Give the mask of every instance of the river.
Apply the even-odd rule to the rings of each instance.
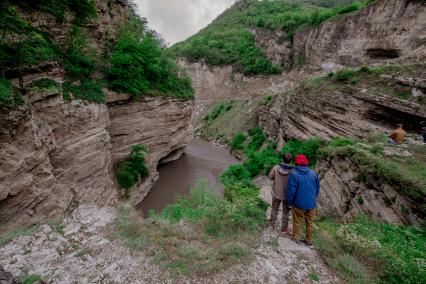
[[[183,195],[189,193],[191,187],[197,184],[200,179],[206,180],[208,184],[217,187],[220,193],[223,193],[223,188],[219,182],[220,174],[230,165],[239,162],[235,157],[230,154],[229,150],[212,145],[208,142],[200,140],[193,140],[187,146],[184,154],[180,159],[166,164],[159,167],[159,173],[160,177],[144,200],[137,206],[146,217],[149,210],[161,211],[165,207],[175,201],[177,195]]]

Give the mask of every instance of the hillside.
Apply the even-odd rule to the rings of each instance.
[[[256,43],[252,30],[259,29],[271,31],[279,35],[275,40],[279,45],[286,41],[291,41],[295,32],[300,29],[315,26],[335,16],[353,12],[365,6],[372,1],[350,1],[346,0],[336,1],[258,1],[244,0],[236,3],[215,19],[212,23],[195,35],[185,41],[171,47],[170,52],[176,57],[183,57],[192,62],[204,60],[209,66],[233,65],[234,70],[248,75],[261,74],[274,74],[281,73],[282,69],[290,69],[294,66],[291,62],[273,62]]]

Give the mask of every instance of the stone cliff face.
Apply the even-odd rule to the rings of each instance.
[[[160,160],[172,154],[172,158],[177,158],[192,135],[189,127],[192,108],[192,102],[156,97],[145,98],[137,102],[132,102],[124,95],[124,100],[106,105],[80,101],[64,102],[60,93],[43,94],[35,93],[28,95],[29,105],[25,108],[2,115],[0,130],[0,151],[2,158],[0,165],[0,223],[5,230],[9,226],[26,225],[59,217],[69,212],[79,204],[88,203],[104,206],[114,205],[119,197],[117,186],[114,184],[113,163],[121,160],[130,153],[131,146],[144,143],[149,149],[148,164],[151,176],[133,188],[131,199],[136,205],[147,194],[158,175],[156,168]]]
[[[412,211],[418,211],[418,201],[417,203],[407,197],[400,194],[392,185],[375,182],[372,180],[368,183],[359,180],[360,166],[350,158],[331,157],[326,160],[323,160],[318,164],[317,169],[321,174],[321,185],[322,191],[318,199],[318,205],[323,214],[328,214],[341,217],[347,220],[352,220],[362,213],[377,221],[383,221],[394,224],[421,224],[420,219]],[[405,207],[407,210],[400,210]]]
[[[189,76],[191,77],[195,93],[196,102],[193,117],[194,128],[205,113],[207,108],[219,101],[224,100],[241,100],[271,94],[276,94],[294,87],[294,82],[299,76],[295,73],[291,73],[284,77],[280,75],[268,76],[244,76],[243,74],[234,72],[232,66],[220,67],[210,67],[203,63],[191,63],[182,60],[180,64],[185,67]]]
[[[333,65],[357,66],[378,63],[411,63],[425,61],[426,57],[426,6],[424,1],[394,0],[379,0],[374,4],[352,15],[343,16],[340,18],[325,22],[318,27],[302,32],[298,32],[294,35],[293,46],[294,59],[303,61],[306,69],[320,70],[327,66]]]
[[[64,101],[61,88],[55,90],[28,91],[24,96],[26,102],[24,106],[9,112],[0,112],[0,231],[6,230],[12,227],[27,225],[61,217],[72,211],[77,205],[88,203],[100,206],[110,206],[116,204],[120,196],[113,169],[114,163],[121,161],[130,153],[132,145],[145,144],[149,150],[147,162],[150,172],[150,176],[131,190],[131,201],[135,204],[142,200],[158,177],[157,164],[179,158],[192,134],[190,123],[193,101],[157,97],[145,97],[137,101],[130,100],[129,95],[109,93],[107,89],[108,99],[106,104],[98,104],[80,100]],[[98,0],[96,4],[98,17],[79,28],[86,30],[89,43],[101,54],[106,48],[106,43],[116,38],[118,28],[128,15],[128,1],[117,0],[105,1]],[[24,18],[30,20],[34,26],[49,33],[62,48],[66,45],[72,24],[70,18],[60,23],[51,15],[39,12],[27,14],[22,13]],[[64,70],[56,63],[42,62],[38,68],[27,70],[23,79],[25,86],[36,79],[47,78],[60,83],[64,81]],[[18,78],[10,80],[17,86]]]
[[[153,97],[145,97],[136,103],[128,100],[112,102],[108,104],[108,108],[110,120],[108,131],[111,138],[112,150],[112,160],[114,163],[123,159],[128,155],[131,147],[135,145],[142,144],[147,146],[149,150],[149,154],[147,162],[150,172],[150,176],[142,183],[136,186],[132,191],[131,200],[134,205],[142,201],[153,185],[158,178],[157,166],[161,162],[165,162],[174,160],[180,157],[183,153],[186,145],[192,137],[192,130],[190,122],[193,106],[192,101],[185,101],[177,99],[164,99]]]

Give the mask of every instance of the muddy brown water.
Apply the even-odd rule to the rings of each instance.
[[[158,212],[175,201],[177,196],[188,194],[191,188],[199,183],[200,180],[205,180],[207,184],[215,187],[222,195],[223,189],[219,181],[220,175],[229,165],[240,162],[235,157],[230,154],[229,150],[214,146],[208,142],[200,140],[193,140],[187,146],[184,154],[180,159],[166,164],[159,167],[159,173],[160,177],[144,200],[137,206],[143,215],[147,216],[149,210],[154,210]]]

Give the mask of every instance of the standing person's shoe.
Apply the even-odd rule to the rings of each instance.
[[[314,247],[312,243],[309,243],[305,240],[300,241],[301,244],[308,247],[308,248],[313,249]]]
[[[289,237],[291,237],[291,233],[288,227],[284,228],[283,227],[280,233],[284,236]]]

